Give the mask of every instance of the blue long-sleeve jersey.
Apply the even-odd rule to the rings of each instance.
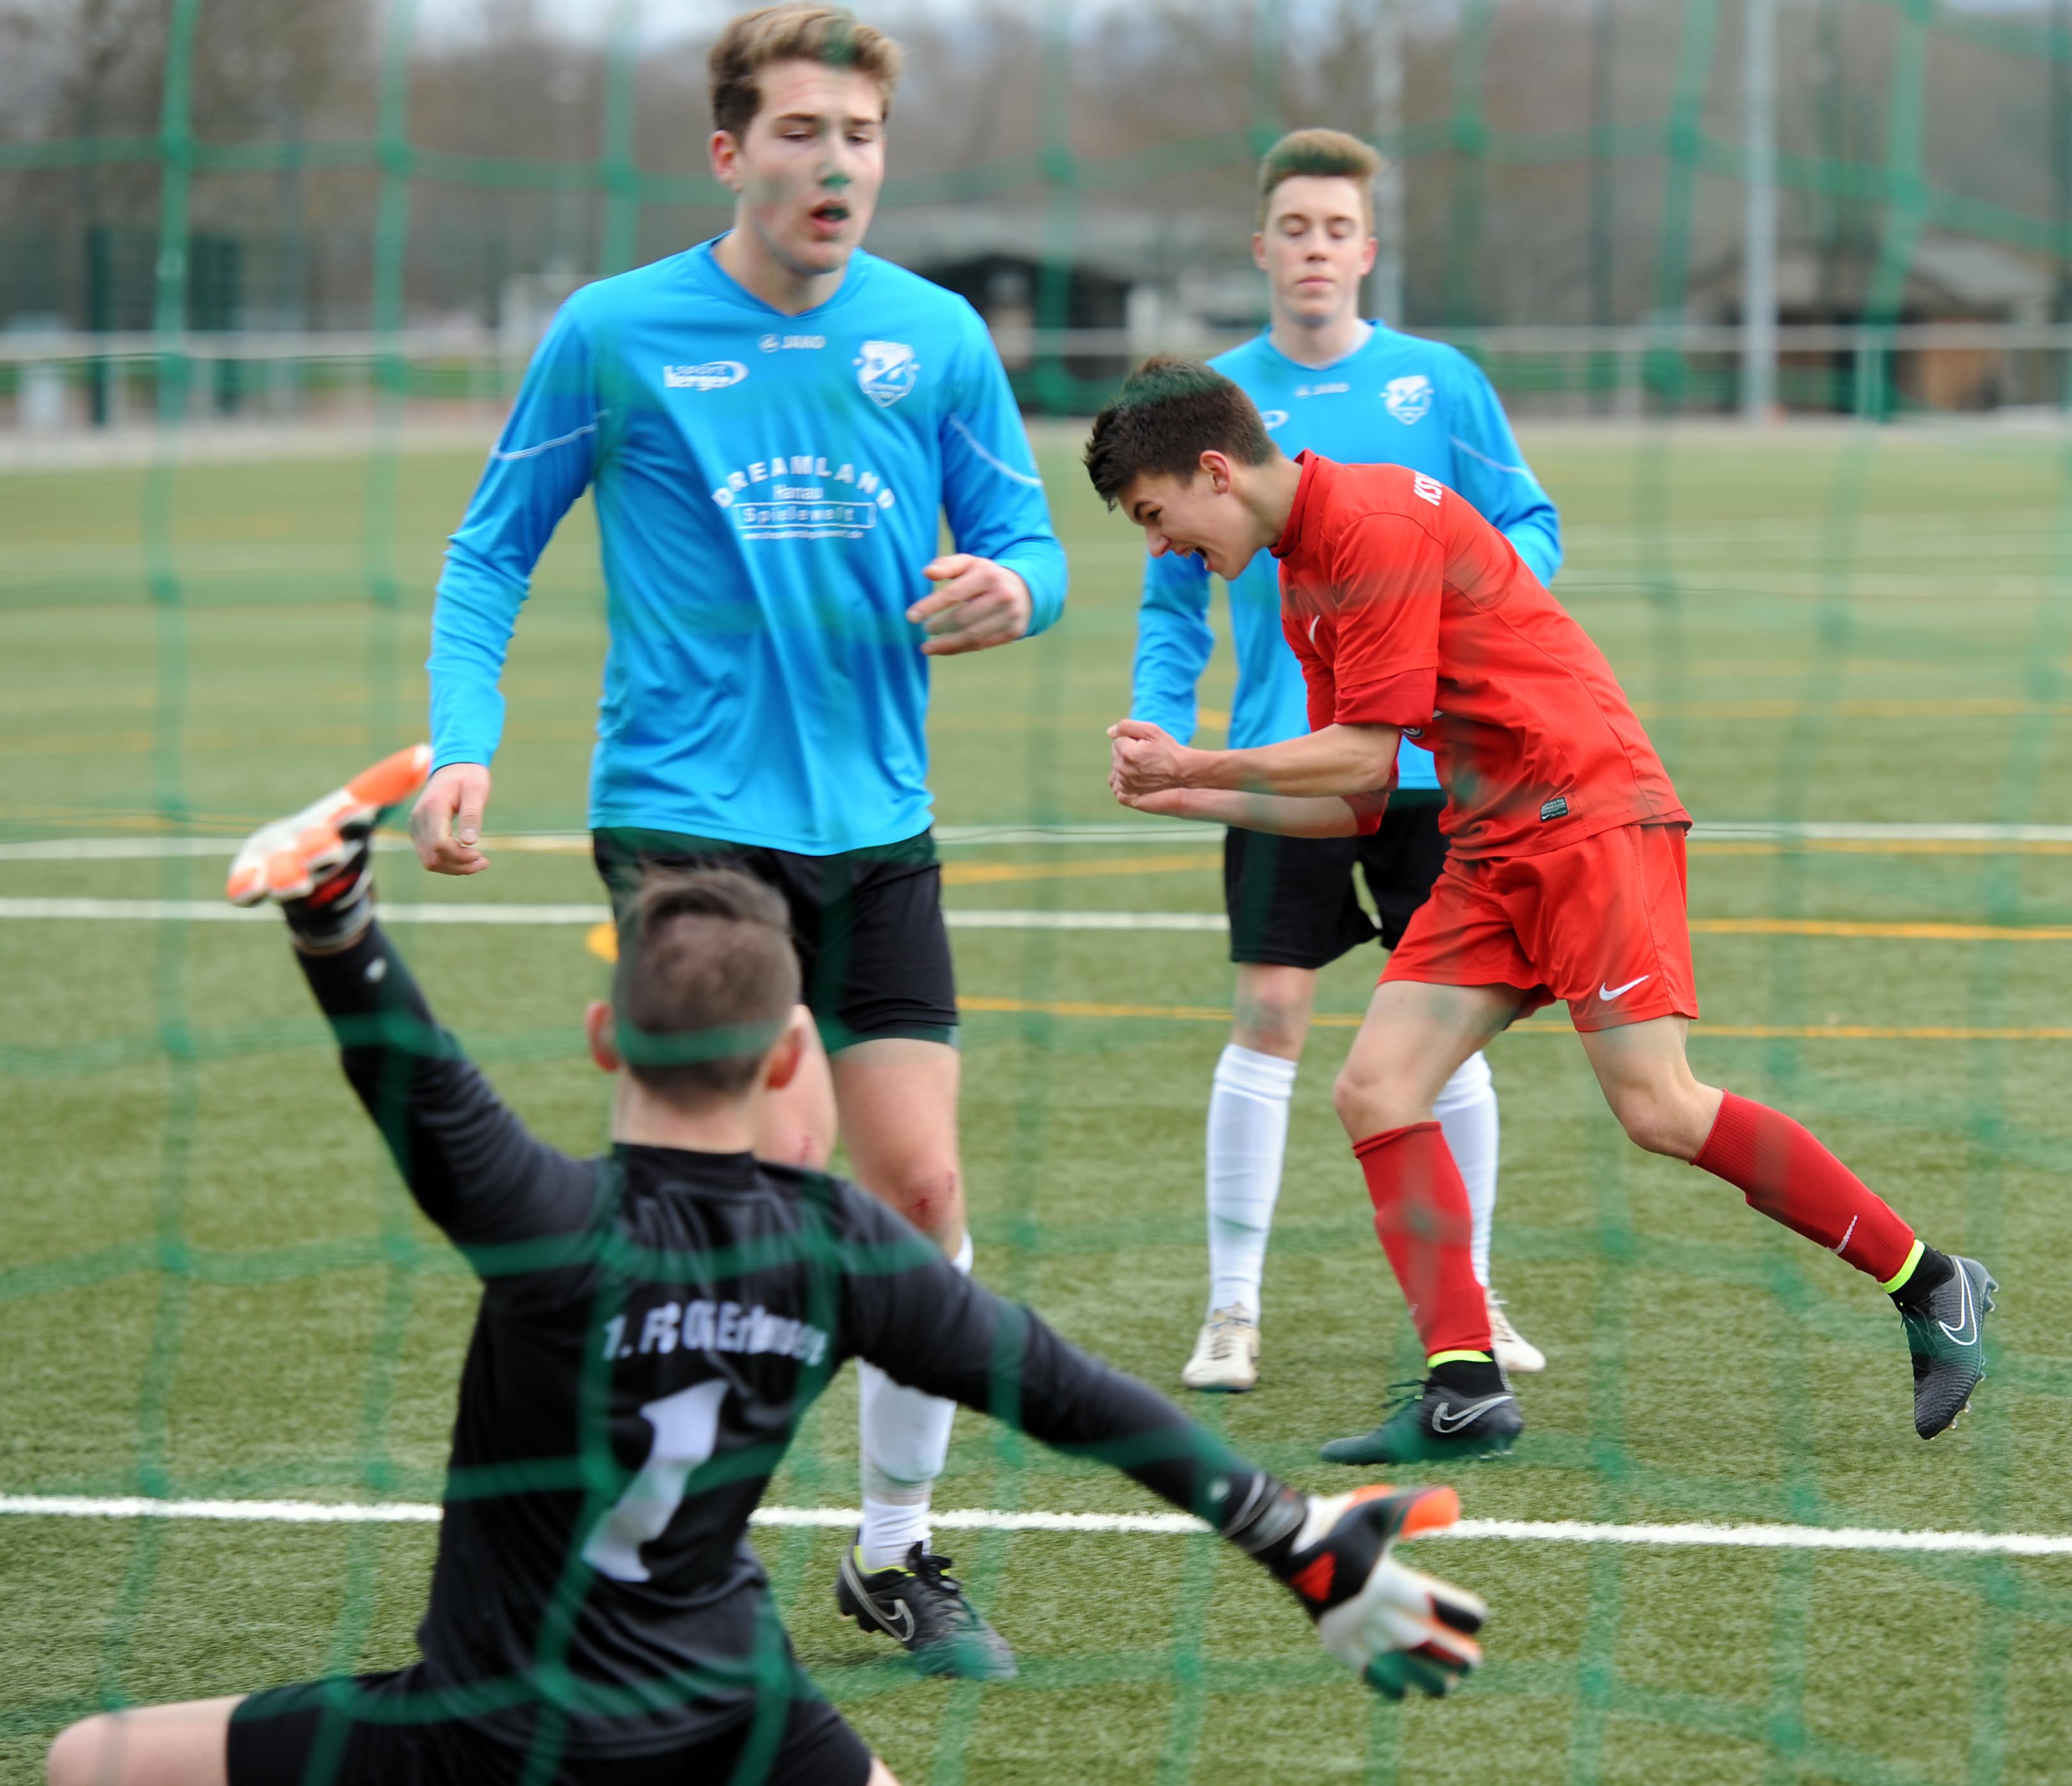
[[[1327,368],[1307,368],[1279,352],[1264,333],[1210,362],[1253,398],[1277,445],[1291,457],[1305,448],[1342,463],[1395,463],[1422,471],[1457,490],[1506,536],[1541,582],[1551,583],[1562,561],[1558,512],[1523,459],[1500,402],[1482,372],[1453,347],[1399,333],[1377,322],[1363,346]],[[1131,714],[1186,742],[1198,727],[1196,685],[1212,653],[1209,573],[1197,557],[1149,559],[1142,590]],[[1227,587],[1239,673],[1227,737],[1231,749],[1255,748],[1302,735],[1309,730],[1302,671],[1281,633],[1276,561],[1262,551]],[[1438,786],[1431,754],[1405,739],[1399,754],[1399,786],[1430,788]]]
[[[1055,621],[1065,600],[1065,565],[1019,414],[985,324],[965,300],[896,265],[859,252],[827,304],[787,316],[746,293],[715,261],[710,243],[574,293],[543,340],[448,556],[438,590],[429,668],[435,763],[491,761],[502,735],[500,673],[534,565],[561,517],[586,487],[594,489],[608,601],[609,644],[589,796],[591,825],[668,830],[816,855],[881,845],[915,836],[930,822],[925,719],[930,667],[904,610],[931,588],[921,568],[936,555],[943,512],[958,548],[1013,569],[1030,588],[1034,632]]]

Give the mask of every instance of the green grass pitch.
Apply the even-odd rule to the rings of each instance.
[[[1551,1366],[1523,1389],[1529,1430],[1515,1458],[1455,1477],[1471,1516],[2072,1533],[2071,899],[2064,846],[1763,842],[1693,846],[1702,1073],[1799,1114],[1938,1242],[1984,1257],[2003,1284],[1996,1371],[1961,1427],[1929,1446],[1913,1437],[1899,1325],[1875,1290],[1688,1169],[1638,1154],[1614,1130],[1561,1023],[1543,1018],[1492,1050],[1504,1119],[1497,1278]],[[1338,1674],[1280,1591],[1205,1537],[959,1533],[942,1540],[1022,1656],[1022,1680],[990,1689],[917,1682],[833,1613],[834,1533],[791,1531],[761,1538],[800,1654],[909,1781],[2048,1782],[2072,1776],[2072,1559],[1481,1541],[1422,1545],[1420,1558],[1492,1601],[1488,1667],[1452,1702],[1389,1709]],[[346,1093],[279,940],[257,926],[0,920],[0,1493],[436,1499],[471,1286],[402,1195]],[[1568,533],[1560,595],[1607,649],[1700,820],[2072,825],[2072,466],[2056,437],[1982,431],[1734,434],[1527,433]],[[478,461],[456,453],[0,478],[0,842],[178,830],[232,835],[421,732],[429,590]],[[997,929],[956,934],[968,1019],[963,1122],[980,1273],[1119,1364],[1174,1391],[1202,1297],[1200,1123],[1231,974],[1213,935]],[[430,1531],[0,1516],[0,1781],[32,1780],[50,1731],[100,1704],[203,1695],[410,1658]],[[1198,1410],[1303,1487],[1342,1486],[1314,1444],[1369,1424],[1413,1358],[1327,1090],[1379,956],[1334,969],[1301,1080],[1268,1283],[1263,1388]],[[1067,620],[1044,640],[939,668],[933,729],[942,822],[1110,821],[1101,731],[1126,701],[1138,544],[1090,499],[1063,435],[1043,451],[1075,576]],[[577,930],[413,926],[400,933],[437,1006],[536,1127],[572,1149],[599,1143],[606,1105],[574,1022],[603,976]],[[602,630],[587,508],[552,550],[517,634],[492,829],[577,829]],[[1214,912],[1217,851],[1155,831],[1143,843],[951,848],[952,906]],[[939,1505],[1116,1511],[1147,1504],[1134,1487],[963,1417]],[[212,898],[220,861],[0,858],[0,897]],[[581,856],[504,850],[477,881],[437,884],[392,858],[391,897],[445,901],[595,899]],[[853,1395],[845,1379],[811,1420],[772,1496],[788,1505],[853,1504]],[[1205,698],[1227,705],[1227,652]]]

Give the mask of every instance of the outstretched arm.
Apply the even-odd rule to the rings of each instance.
[[[409,1191],[427,1216],[465,1249],[516,1245],[514,1254],[471,1255],[485,1276],[519,1273],[560,1262],[558,1241],[587,1228],[595,1195],[594,1170],[534,1139],[464,1057],[455,1039],[438,1024],[405,963],[374,920],[371,836],[384,811],[405,801],[423,780],[431,751],[422,745],[396,754],[302,810],[255,832],[235,860],[225,891],[233,903],[249,907],[269,900],[280,905],[306,980],[339,1039],[345,1075],[381,1132]]]
[[[1369,1490],[1328,1500],[1301,1496],[1182,1414],[1164,1395],[1072,1348],[1026,1307],[1008,1302],[956,1272],[935,1246],[874,1200],[845,1186],[839,1195],[849,1244],[843,1263],[844,1345],[906,1385],[991,1414],[1059,1451],[1108,1463],[1217,1530],[1286,1583],[1317,1624],[1325,1645],[1379,1690],[1399,1698],[1407,1686],[1443,1693],[1480,1660],[1472,1635],[1485,1615],[1474,1597],[1393,1564],[1387,1552],[1396,1538],[1450,1525],[1459,1510],[1451,1489]]]
[[[540,1270],[561,1259],[554,1238],[579,1233],[588,1227],[596,1196],[594,1170],[534,1138],[462,1052],[455,1037],[439,1026],[402,958],[371,914],[359,933],[343,947],[314,953],[298,938],[297,960],[339,1044],[343,1073],[379,1130],[409,1190],[426,1215],[462,1249],[516,1247],[509,1257],[473,1259],[485,1275]],[[526,1243],[544,1241],[548,1247],[526,1251]]]

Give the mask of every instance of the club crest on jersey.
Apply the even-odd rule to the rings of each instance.
[[[747,377],[747,367],[741,362],[734,360],[716,360],[693,365],[664,365],[663,374],[664,388],[701,390],[722,389],[741,381]]]
[[[911,346],[898,342],[865,341],[856,361],[861,389],[880,407],[890,407],[915,389],[920,366]]]
[[[1433,389],[1429,377],[1422,374],[1410,374],[1389,381],[1382,393],[1385,407],[1396,419],[1407,426],[1416,423],[1429,413],[1433,397]]]

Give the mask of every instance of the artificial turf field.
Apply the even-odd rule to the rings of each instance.
[[[1941,1245],[1982,1256],[2002,1283],[1993,1376],[1953,1434],[1914,1438],[1899,1323],[1874,1288],[1687,1168],[1634,1151],[1610,1124],[1559,1014],[1545,1013],[1492,1050],[1504,1119],[1496,1278],[1550,1368],[1523,1386],[1528,1430],[1515,1458],[1456,1474],[1470,1516],[2072,1534],[2072,837],[1960,838],[1920,829],[1865,839],[1778,832],[1693,841],[1701,1074],[1791,1109]],[[834,1531],[760,1534],[799,1652],[905,1780],[2049,1781],[2072,1778],[2072,1558],[1474,1539],[1412,1552],[1494,1603],[1487,1668],[1453,1702],[1393,1710],[1339,1674],[1281,1591],[1206,1536],[964,1531],[939,1537],[1022,1658],[1020,1681],[985,1689],[919,1681],[833,1614]],[[0,919],[0,1495],[436,1500],[471,1283],[388,1173],[278,938],[260,925]],[[1561,596],[1608,651],[1700,823],[2072,825],[2064,681],[2072,643],[2072,459],[2058,436],[1980,430],[1735,435],[1699,430],[1526,434],[1568,528]],[[221,858],[23,859],[25,840],[238,833],[421,731],[428,591],[479,456],[460,452],[0,477],[0,898],[209,899]],[[1215,934],[1029,927],[956,932],[967,1021],[963,1128],[980,1274],[1116,1362],[1171,1390],[1202,1310],[1201,1120],[1231,977]],[[426,1525],[331,1526],[0,1516],[0,1781],[31,1780],[51,1731],[99,1705],[206,1695],[408,1659],[434,1542]],[[1268,1280],[1263,1387],[1198,1410],[1305,1488],[1350,1485],[1313,1457],[1317,1440],[1370,1426],[1415,1356],[1327,1092],[1379,957],[1333,969],[1301,1082]],[[1067,619],[1046,639],[939,669],[934,776],[944,826],[1110,825],[1101,730],[1126,702],[1138,546],[1090,497],[1060,434],[1044,459],[1075,573]],[[572,1150],[599,1144],[606,1103],[574,1021],[604,977],[578,926],[409,925],[398,932],[437,1008],[536,1128]],[[602,622],[586,504],[543,565],[512,657],[492,833],[578,829]],[[1217,912],[1215,840],[1145,823],[1141,837],[946,845],[953,910]],[[1148,1511],[1135,1486],[962,1417],[939,1507]],[[580,853],[495,848],[488,875],[440,883],[391,858],[388,896],[415,902],[595,902]],[[845,1376],[808,1422],[771,1500],[793,1508],[853,1504],[853,1393]],[[1220,652],[1204,700],[1225,704],[1231,666]]]

